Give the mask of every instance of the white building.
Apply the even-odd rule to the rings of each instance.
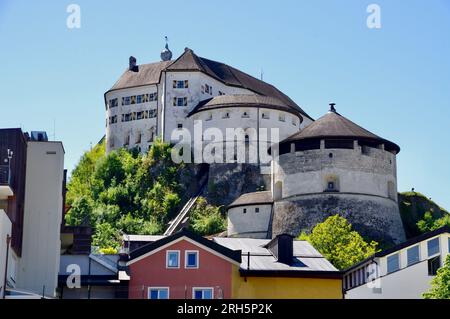
[[[19,129],[5,129],[0,131],[0,148],[2,163],[6,147],[12,152],[11,157],[7,160],[8,165],[1,165],[2,173],[0,180],[0,289],[1,297],[5,294],[7,298],[18,298],[55,297],[59,267],[61,221],[63,210],[64,158],[64,150],[61,142],[49,142],[44,132],[32,132],[30,137]]]
[[[446,257],[450,251],[450,227],[444,227],[424,234],[384,251],[380,252],[348,269],[344,277],[345,299],[422,299],[422,294],[429,290],[431,281],[434,277],[438,268],[442,266]]]
[[[245,132],[245,138],[264,142],[266,137],[259,133],[261,128],[278,128],[281,139],[289,137],[313,120],[291,99],[273,86],[225,64],[197,56],[191,49],[186,48],[184,53],[178,59],[170,60],[172,54],[167,48],[161,55],[163,61],[149,64],[137,65],[135,57],[130,57],[129,67],[111,89],[105,92],[107,152],[123,147],[146,151],[157,136],[161,137],[165,142],[176,142],[180,139],[178,135],[182,129],[187,129],[194,140],[194,121],[200,121],[202,125],[199,138],[207,145],[209,137],[203,134],[209,128],[218,128],[225,138],[226,128],[242,128]],[[250,128],[256,132],[253,137]]]

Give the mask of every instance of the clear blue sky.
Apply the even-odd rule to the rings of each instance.
[[[104,112],[103,93],[110,88],[127,66],[129,56],[134,54],[140,64],[157,61],[164,44],[163,37],[167,35],[175,57],[180,55],[187,45],[199,55],[229,64],[255,76],[264,70],[264,79],[285,92],[315,119],[326,112],[330,101],[336,102],[340,113],[375,133],[398,143],[402,149],[398,159],[399,191],[405,191],[414,187],[450,210],[450,1],[442,0],[418,1],[351,0],[347,1],[212,1],[80,1],[40,1],[0,0],[0,127],[21,127],[25,130],[47,130],[52,138],[54,121],[57,140],[63,140],[66,151],[66,168],[72,169],[84,151],[104,135]],[[66,8],[71,2],[81,5],[81,29],[66,28]],[[381,29],[368,29],[366,25],[366,8],[371,2],[381,6]]]

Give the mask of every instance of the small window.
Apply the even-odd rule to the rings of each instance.
[[[400,269],[399,259],[399,255],[398,253],[387,257],[387,273],[391,273]]]
[[[198,258],[199,254],[198,251],[186,251],[185,254],[185,268],[198,268]]]
[[[420,245],[415,245],[417,246],[412,247],[407,250],[407,262],[408,266],[412,265],[420,261],[419,246]]]
[[[179,251],[167,251],[166,258],[166,268],[179,268]]]
[[[213,299],[213,288],[193,288],[193,299]]]
[[[260,211],[259,207],[256,207],[255,209],[255,213],[259,213]]]
[[[182,123],[178,123],[177,126],[178,129],[182,129],[183,128],[183,124]]]
[[[179,106],[177,107],[187,106],[187,97],[175,97],[173,100],[173,106]]]
[[[243,118],[249,118],[249,116],[248,112],[243,112],[242,117]]]
[[[331,182],[328,182],[327,187],[328,190],[335,190],[335,183],[333,181],[329,181]]]
[[[270,119],[269,113],[262,113],[262,118],[265,119]]]
[[[428,257],[431,257],[437,254],[439,254],[440,251],[439,238],[434,238],[436,239],[429,240],[427,243],[428,253]]]
[[[148,299],[169,299],[169,288],[163,287],[165,288],[157,287],[149,287],[148,290]]]
[[[279,121],[284,122],[285,122],[285,115],[281,113],[279,115]]]
[[[230,118],[230,113],[229,112],[225,112],[225,114],[224,112],[222,117],[225,118]]]
[[[428,260],[428,275],[431,276],[435,276],[437,273],[437,271],[440,267],[440,256],[436,256]]]
[[[243,210],[244,215],[245,214],[247,213],[247,209],[245,207]]]
[[[188,88],[188,80],[174,80],[173,83],[173,88],[183,89],[184,88]]]

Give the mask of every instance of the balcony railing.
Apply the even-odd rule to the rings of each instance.
[[[0,185],[10,185],[10,170],[8,165],[0,165]]]

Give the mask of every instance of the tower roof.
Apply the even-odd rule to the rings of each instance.
[[[362,140],[381,144],[385,144],[385,149],[389,151],[396,151],[397,154],[400,150],[400,147],[396,144],[390,141],[380,137],[365,129],[346,118],[337,112],[334,107],[334,104],[332,104],[329,112],[303,129],[302,131],[298,132],[284,140],[279,144],[283,144],[293,142],[300,142],[321,139],[341,139]]]

